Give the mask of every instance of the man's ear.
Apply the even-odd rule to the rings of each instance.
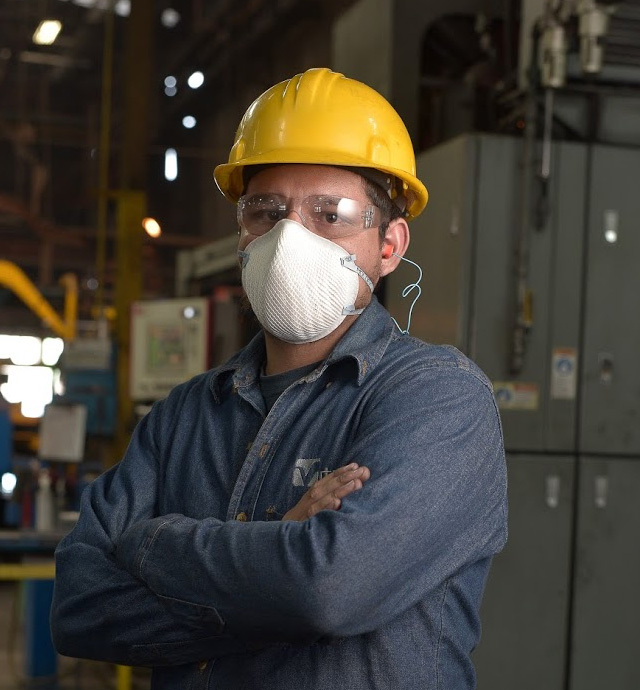
[[[391,221],[385,235],[381,248],[381,268],[380,277],[390,274],[397,267],[400,262],[399,256],[404,256],[409,245],[410,239],[410,233],[408,225],[404,218],[399,218]]]

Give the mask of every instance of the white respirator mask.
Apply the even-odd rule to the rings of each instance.
[[[364,310],[354,308],[361,277],[373,293],[373,282],[355,263],[356,257],[334,242],[313,233],[299,223],[290,219],[282,219],[269,231],[252,241],[245,250],[238,252],[242,262],[242,284],[255,314],[264,329],[282,341],[299,344],[317,341],[331,333],[350,315],[360,314]]]

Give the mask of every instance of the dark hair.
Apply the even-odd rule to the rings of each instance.
[[[362,176],[363,187],[369,200],[382,211],[383,221],[379,227],[380,240],[384,240],[388,228],[391,221],[404,216],[402,209],[396,205],[384,190],[380,186]]]

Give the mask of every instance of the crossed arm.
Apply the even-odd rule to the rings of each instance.
[[[345,462],[365,457],[374,477],[364,468],[345,468],[319,483],[281,522],[225,522],[212,518],[198,520],[175,514],[149,519],[149,505],[141,504],[134,487],[153,482],[157,468],[133,447],[134,466],[126,461],[99,479],[83,496],[83,518],[57,551],[58,576],[52,613],[53,637],[60,653],[137,665],[177,665],[280,642],[310,643],[320,637],[357,635],[381,627],[462,567],[496,553],[504,543],[506,482],[500,426],[492,396],[485,386],[454,369],[438,377],[438,389],[426,396],[430,373],[410,371],[402,382],[392,381],[359,422],[358,434]],[[333,509],[351,492],[340,511]],[[400,428],[397,410],[403,410]]]
[[[246,648],[236,638],[226,634],[221,620],[215,609],[156,594],[119,564],[116,558],[117,542],[113,543],[92,503],[92,492],[107,491],[119,469],[115,468],[92,486],[83,497],[83,521],[61,544],[56,553],[57,573],[51,622],[53,637],[59,652],[70,656],[90,658],[132,665],[152,665],[188,663]],[[351,463],[316,482],[293,508],[285,514],[283,521],[303,521],[323,510],[339,510],[342,499],[361,488],[370,475],[366,467]],[[97,582],[100,593],[96,597]]]

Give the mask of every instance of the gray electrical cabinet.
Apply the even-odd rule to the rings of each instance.
[[[640,634],[638,628],[640,617],[640,458],[581,457],[580,468],[576,552],[569,684],[569,690],[593,690],[605,688],[613,690],[634,690],[640,687]]]
[[[583,452],[640,456],[640,150],[600,146],[594,146],[591,151],[589,192],[588,251],[584,329],[584,382],[580,436],[580,447]]]
[[[562,452],[575,451],[577,361],[580,321],[584,213],[586,196],[587,150],[579,144],[563,143],[555,147],[549,205],[551,211],[543,228],[532,232],[529,245],[533,318],[523,370],[516,375],[510,373],[511,335],[516,303],[515,263],[517,234],[522,223],[522,141],[515,139],[489,135],[461,136],[418,157],[418,174],[431,192],[427,210],[411,224],[411,242],[407,257],[419,263],[423,269],[422,295],[415,307],[411,327],[411,334],[431,342],[445,342],[456,345],[479,363],[494,383],[502,412],[506,446],[512,450]],[[386,279],[386,305],[402,325],[409,309],[401,295],[404,286],[416,280],[416,270],[404,263]],[[570,370],[562,379],[554,365],[561,359]]]
[[[573,519],[574,463],[572,457],[552,456],[508,455],[509,501],[517,507],[509,515],[509,540],[504,550],[496,560],[485,590],[482,613],[482,641],[474,655],[474,662],[478,671],[478,690],[493,690],[504,688],[523,690],[564,690],[567,649],[567,628],[570,612],[571,568],[571,536]]]
[[[435,147],[418,157],[418,174],[431,192],[427,210],[411,224],[411,243],[407,256],[423,268],[422,294],[414,309],[410,333],[427,341],[453,343],[477,362],[492,380],[503,423],[509,476],[509,541],[504,551],[495,558],[482,605],[482,639],[474,655],[479,690],[636,690],[640,685],[640,637],[637,626],[640,610],[640,151],[618,147],[554,141],[546,198],[524,187],[524,141],[504,136],[467,134]],[[524,207],[533,219],[537,207],[546,209],[530,227],[525,248],[531,319],[521,368],[514,373],[511,356],[517,297],[516,280]],[[386,279],[385,304],[404,328],[411,298],[402,298],[403,287],[416,281],[416,269],[404,263]]]

